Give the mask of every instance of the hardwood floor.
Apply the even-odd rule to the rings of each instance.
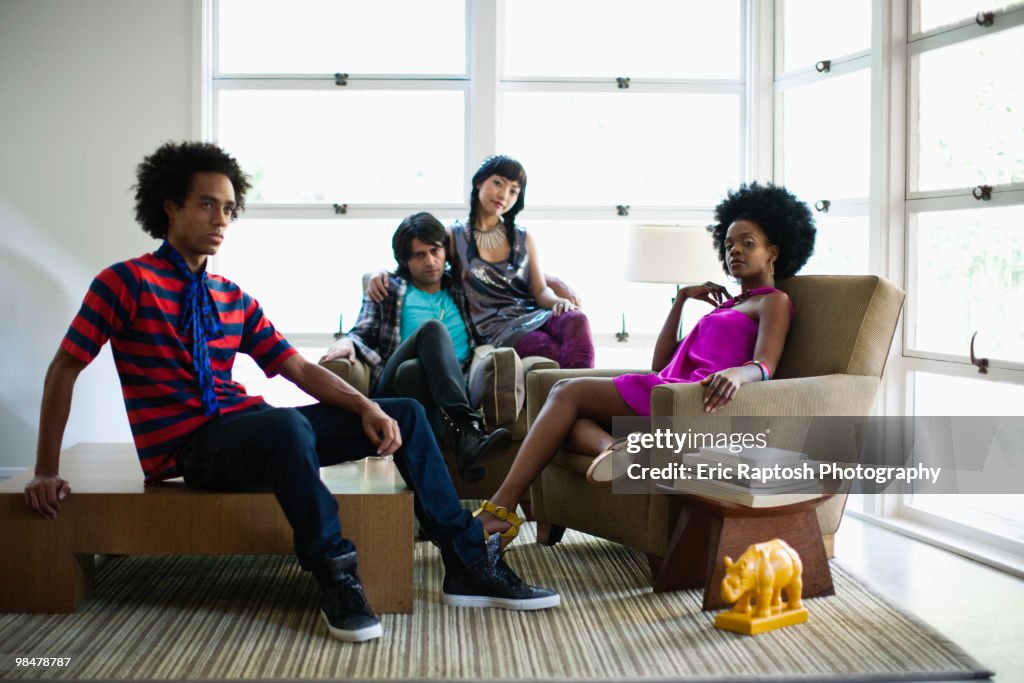
[[[1024,579],[1017,577],[947,551],[846,515],[836,536],[836,559],[851,571],[864,578],[866,583],[923,619],[959,645],[984,666],[996,672],[996,682],[1024,681],[1024,649],[1020,646],[1024,633]]]

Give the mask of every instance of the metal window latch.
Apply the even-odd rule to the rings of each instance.
[[[617,87],[620,89],[628,89],[630,86],[630,77],[616,77]]]
[[[348,207],[347,204],[341,204],[335,203],[333,205],[334,213],[337,215],[342,215],[347,214]]]
[[[338,86],[347,86],[347,81],[349,77],[349,73],[341,73],[339,72],[334,74],[335,78],[335,84]]]
[[[976,358],[974,350],[974,345],[975,339],[978,333],[976,332],[971,336],[970,349],[970,361],[974,366],[978,367],[979,374],[988,374],[989,359],[985,358]]]
[[[974,19],[979,26],[988,27],[994,24],[994,11],[979,11]]]
[[[829,73],[831,69],[831,60],[821,60],[816,63],[815,66],[816,71],[820,73]]]
[[[976,200],[983,201],[989,201],[992,197],[992,186],[986,185],[978,185],[972,191],[972,195]]]
[[[831,204],[830,200],[818,200],[814,205],[816,210],[823,213],[828,213]]]
[[[620,205],[622,204],[616,206],[617,216],[628,216],[629,214],[630,205]]]

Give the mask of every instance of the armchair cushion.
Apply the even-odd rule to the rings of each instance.
[[[468,395],[471,405],[480,408],[489,427],[506,426],[516,422],[525,403],[526,391],[524,378],[528,370],[547,367],[558,368],[557,363],[545,358],[534,356],[522,360],[512,348],[497,348],[492,345],[479,345],[473,351],[468,382]]]
[[[479,407],[484,416],[485,424],[491,427],[508,424],[516,420],[525,401],[525,386],[522,361],[512,347],[499,349],[491,345],[481,345],[473,349],[467,386],[470,405]]]

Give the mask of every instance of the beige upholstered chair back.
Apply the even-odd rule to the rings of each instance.
[[[777,287],[787,293],[793,302],[795,314],[776,376],[780,379],[836,374],[847,374],[880,377],[884,369],[899,312],[904,299],[904,292],[887,280],[876,276],[826,276],[808,275],[778,280]]]

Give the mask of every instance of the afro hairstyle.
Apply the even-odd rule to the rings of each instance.
[[[761,185],[755,181],[728,192],[727,197],[716,206],[714,216],[716,223],[707,227],[726,274],[729,274],[724,244],[728,228],[737,220],[749,220],[761,227],[770,243],[779,247],[779,256],[775,264],[775,277],[789,277],[796,274],[813,254],[816,235],[815,221],[808,206],[783,187],[770,184]]]
[[[158,239],[166,239],[168,228],[168,217],[164,209],[165,200],[171,199],[178,207],[183,206],[186,198],[191,189],[194,173],[219,173],[229,178],[234,190],[236,204],[231,216],[233,221],[245,207],[245,194],[251,187],[248,176],[242,171],[237,160],[213,143],[188,141],[179,143],[167,142],[146,158],[136,168],[137,183],[132,187],[135,191],[135,217],[145,232]]]

